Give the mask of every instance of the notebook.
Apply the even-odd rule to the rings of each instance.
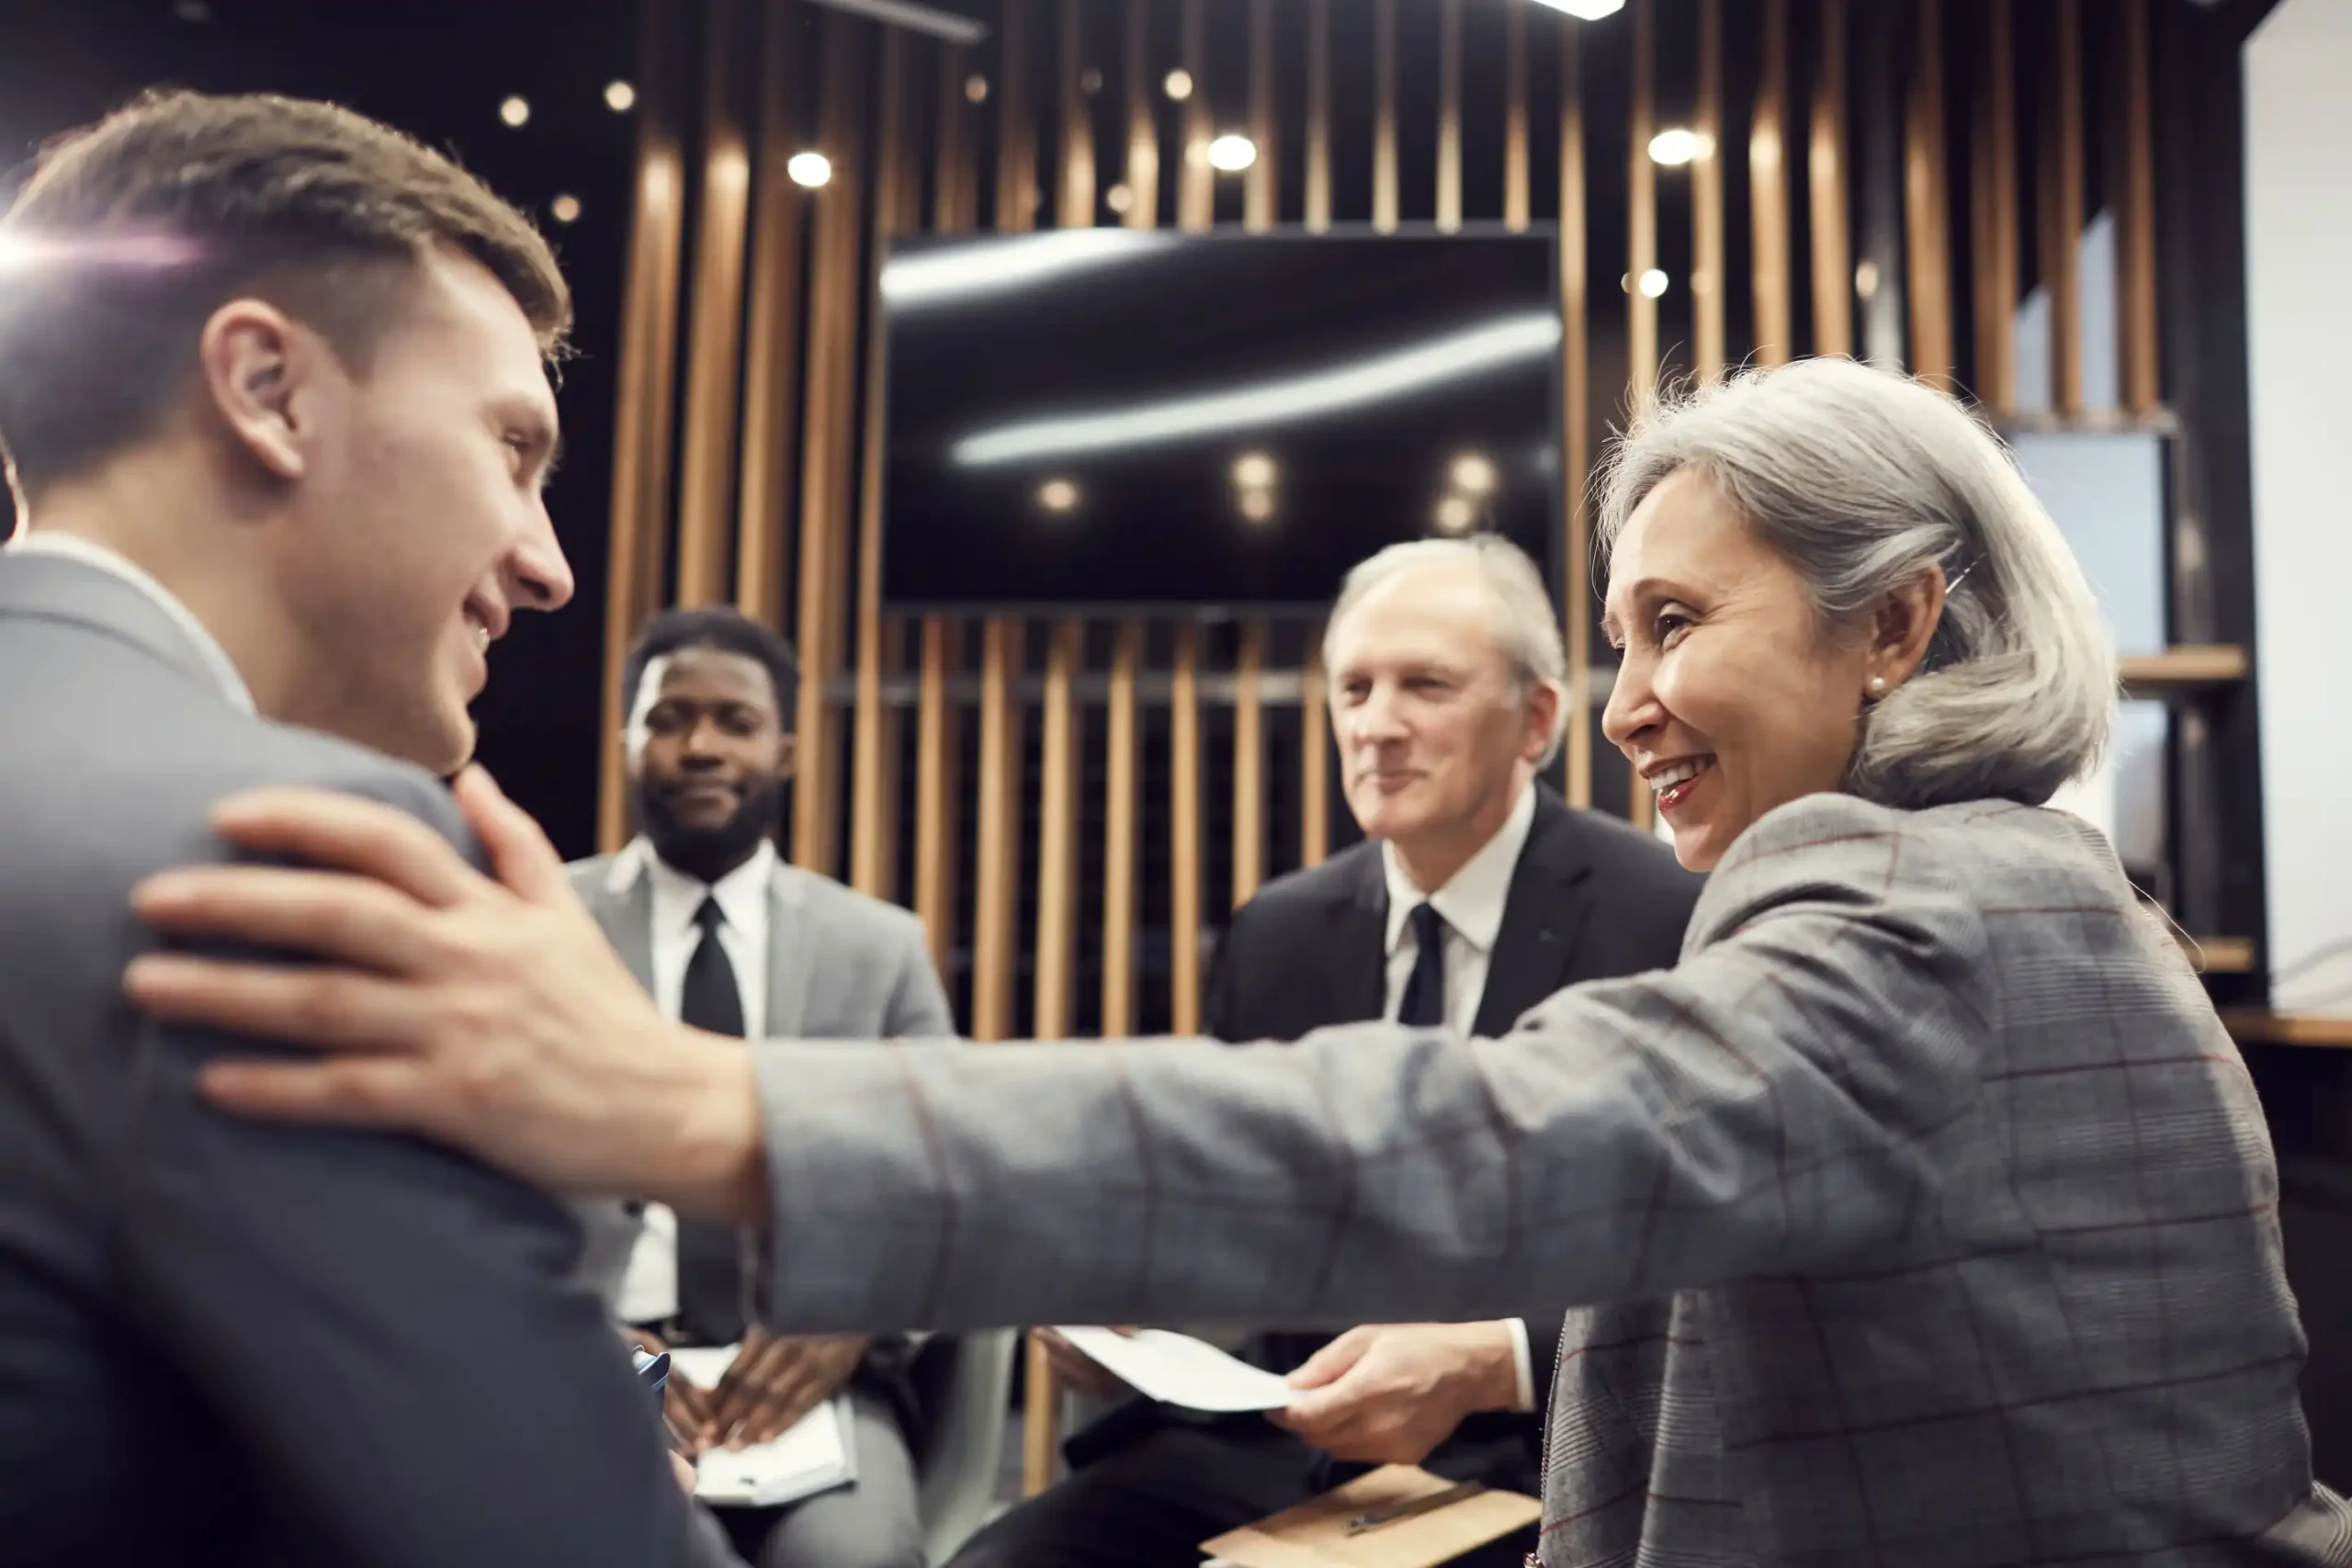
[[[713,1448],[698,1459],[696,1497],[708,1505],[771,1507],[792,1504],[819,1494],[854,1483],[856,1478],[851,1409],[847,1399],[838,1396],[817,1406],[801,1421],[774,1439],[738,1450]],[[737,1347],[684,1348],[672,1350],[672,1371],[704,1388],[715,1387],[733,1360]]]

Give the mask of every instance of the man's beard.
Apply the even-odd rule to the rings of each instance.
[[[744,794],[733,814],[723,823],[707,827],[681,823],[673,813],[666,795],[641,779],[635,793],[639,821],[656,852],[673,867],[707,883],[714,882],[747,859],[761,842],[773,835],[781,818],[785,780],[773,777]]]

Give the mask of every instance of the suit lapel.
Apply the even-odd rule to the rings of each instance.
[[[650,876],[641,870],[618,892],[598,884],[593,908],[612,944],[642,987],[650,995],[655,989],[652,961],[652,898]]]
[[[809,931],[797,889],[790,883],[790,870],[780,863],[772,873],[768,896],[768,938],[769,969],[763,1036],[772,1039],[798,1038],[805,1031],[808,998],[813,961]]]
[[[1376,844],[1368,842],[1349,852],[1356,858],[1344,897],[1332,906],[1328,952],[1332,955],[1327,973],[1331,988],[1328,1011],[1318,1022],[1368,1021],[1383,1017],[1385,1006],[1387,895],[1382,857]]]
[[[1474,1028],[1478,1036],[1492,1038],[1504,1034],[1528,1010],[1577,978],[1574,961],[1597,896],[1589,863],[1578,847],[1576,819],[1566,805],[1539,785],[1535,816],[1513,874]]]

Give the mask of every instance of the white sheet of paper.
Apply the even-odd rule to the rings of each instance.
[[[738,1450],[708,1450],[698,1459],[696,1496],[706,1503],[747,1506],[771,1506],[789,1503],[855,1481],[854,1456],[849,1445],[849,1418],[842,1401],[838,1397],[822,1404],[778,1438]],[[706,1389],[715,1386],[733,1361],[738,1347],[672,1349],[672,1371]]]
[[[1300,1394],[1280,1377],[1250,1365],[1202,1340],[1167,1330],[1143,1329],[1131,1337],[1103,1327],[1059,1326],[1056,1330],[1080,1350],[1149,1398],[1195,1410],[1224,1413],[1274,1410],[1289,1406]]]

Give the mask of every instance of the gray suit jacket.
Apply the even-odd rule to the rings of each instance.
[[[929,953],[924,928],[910,911],[863,895],[826,877],[779,862],[769,884],[765,1032],[772,1037],[856,1041],[945,1039],[956,1033],[952,1012]],[[641,839],[617,853],[576,861],[569,870],[573,886],[641,987],[653,990],[650,880],[642,870],[650,847]],[[608,1303],[616,1302],[628,1258],[642,1227],[633,1205],[594,1201],[578,1205],[587,1239],[582,1252],[582,1275]]]
[[[2312,1479],[2296,1383],[2306,1345],[2281,1269],[2275,1168],[2254,1089],[2199,986],[2096,834],[2062,815],[1995,802],[1909,814],[1824,795],[1776,810],[1741,838],[1708,883],[1676,969],[1568,987],[1527,1013],[1509,1040],[1464,1042],[1379,1024],[1328,1029],[1288,1049],[1184,1043],[853,1053],[776,1046],[763,1056],[775,1258],[770,1310],[791,1326],[1046,1322],[1460,1320],[1590,1303],[1566,1325],[1546,1454],[1544,1562],[1851,1564],[2347,1562],[2352,1513]]]
[[[211,804],[240,787],[300,783],[364,794],[410,811],[474,853],[458,815],[433,779],[359,749],[258,720],[231,705],[180,626],[134,585],[77,560],[0,551],[0,1564],[322,1562],[446,1568],[551,1562],[638,1568],[697,1560],[652,1410],[592,1295],[566,1282],[578,1238],[560,1205],[469,1160],[411,1139],[254,1122],[216,1114],[197,1100],[193,1075],[209,1059],[267,1047],[143,1021],[123,1000],[121,971],[153,938],[130,916],[129,889],[149,872],[224,857],[206,821]]]

